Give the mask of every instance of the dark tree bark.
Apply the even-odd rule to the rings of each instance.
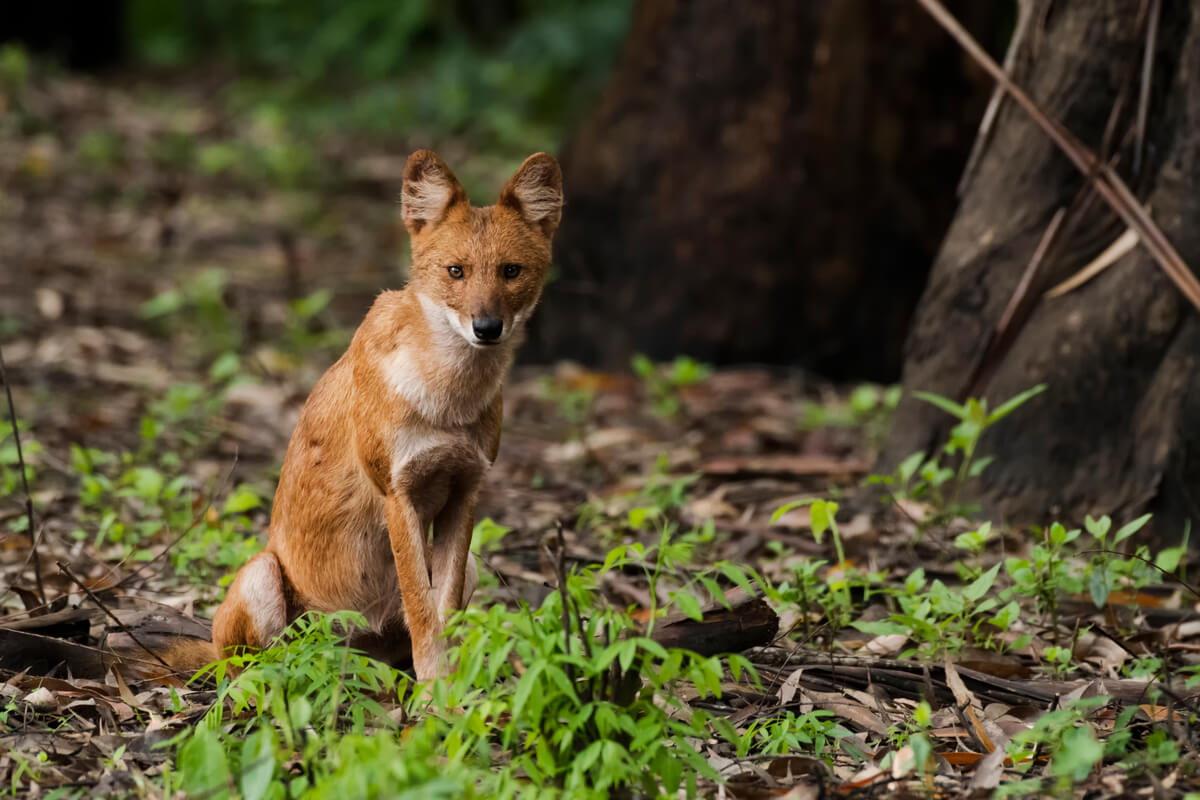
[[[1086,513],[1126,516],[1148,509],[1156,511],[1159,537],[1176,538],[1185,519],[1200,517],[1200,331],[1196,313],[1141,247],[1136,248],[1091,281],[1060,298],[1040,298],[1045,289],[1073,274],[1125,230],[1101,200],[1095,199],[1051,249],[1033,284],[1038,302],[1006,354],[991,364],[984,394],[995,404],[1033,385],[1046,382],[1049,389],[985,436],[979,452],[996,457],[979,482],[978,495],[988,513],[1015,521],[1080,520]],[[1200,1],[1162,0],[1144,149],[1139,156],[1134,133],[1144,34],[1138,23],[1140,0],[1037,0],[1031,30],[1021,43],[1016,78],[1046,110],[1097,152],[1104,152],[1107,127],[1120,171],[1189,266],[1200,262]],[[1024,112],[1011,103],[1005,106],[936,261],[906,345],[904,388],[961,397],[980,364],[989,340],[1052,216],[1079,195],[1086,182]],[[913,451],[929,451],[946,438],[950,417],[906,394],[879,466],[887,471]]]
[[[684,352],[713,362],[756,361],[806,365],[833,376],[893,378],[898,374],[900,344],[933,255],[955,206],[954,188],[990,87],[911,0],[752,0],[648,0],[637,7],[621,62],[596,112],[580,127],[563,154],[568,206],[555,245],[561,276],[551,284],[528,352],[535,360],[566,356],[623,368],[638,350],[664,359]],[[954,2],[985,41],[999,42],[1015,16],[1007,3]]]

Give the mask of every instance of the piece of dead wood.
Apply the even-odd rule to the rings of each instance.
[[[60,675],[81,678],[103,678],[112,659],[102,650],[68,640],[26,631],[0,629],[0,669],[40,676]]]
[[[803,685],[826,691],[831,684],[863,688],[871,684],[883,686],[903,696],[915,699],[932,699],[945,704],[956,702],[942,664],[832,654],[778,647],[761,647],[746,654],[755,665],[793,669],[805,665],[802,677]],[[1115,702],[1126,705],[1144,703],[1150,691],[1157,689],[1182,695],[1186,692],[1183,681],[1164,682],[1129,679],[1100,679],[1060,680],[1038,679],[1012,680],[976,671],[959,665],[956,670],[968,692],[989,703],[1048,705],[1073,692],[1086,688],[1110,697]],[[932,688],[935,698],[926,698]]]
[[[752,596],[740,588],[726,593],[729,607],[714,603],[702,609],[702,620],[696,620],[679,613],[671,614],[656,623],[650,638],[665,647],[682,648],[707,657],[721,653],[736,653],[768,643],[774,639],[779,630],[779,618],[772,608],[760,598]]]
[[[161,653],[167,653],[182,641],[211,642],[211,626],[208,622],[188,616],[167,607],[110,609],[125,630],[109,632],[99,648],[86,644],[92,625],[104,621],[105,613],[98,609],[75,608],[27,618],[7,621],[0,629],[0,668],[44,677],[62,671],[76,677],[102,679],[112,664],[119,663],[140,675],[145,664],[153,665],[159,674],[165,668],[147,655],[145,648]],[[140,645],[131,637],[129,631],[140,641]]]
[[[163,668],[149,659],[146,650],[167,654],[182,643],[211,643],[211,623],[165,606],[150,608],[111,608],[122,629],[110,629],[99,648],[77,643],[65,637],[86,639],[91,625],[104,619],[102,611],[78,608],[11,622],[0,628],[0,668],[43,676],[64,668],[76,677],[102,678],[112,663],[121,662],[140,674],[142,665],[160,673]],[[659,620],[650,637],[663,646],[686,649],[704,656],[740,651],[770,643],[778,632],[778,616],[762,599],[750,596],[737,588],[726,595],[731,607],[713,603],[703,609],[703,620],[695,620],[678,613]]]
[[[803,454],[799,455],[774,455],[722,458],[712,460],[702,465],[701,470],[706,475],[726,477],[744,476],[751,477],[820,477],[832,475],[852,475],[865,474],[871,467],[870,462],[863,459],[841,459],[825,455]]]
[[[2,351],[0,349],[0,380],[3,384],[7,401],[11,429],[17,456],[17,468],[20,473],[24,496],[24,509],[27,521],[27,531],[30,541],[30,559],[33,563],[37,594],[41,604],[46,604],[46,598],[38,549],[40,535],[35,520],[32,496],[28,480],[28,471],[24,458],[24,454],[10,382]]]

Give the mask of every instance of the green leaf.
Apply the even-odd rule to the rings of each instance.
[[[722,573],[732,582],[737,586],[750,594],[754,593],[753,585],[743,568],[735,564],[723,560],[719,565]]]
[[[1178,546],[1162,550],[1155,559],[1155,566],[1167,573],[1174,573],[1187,550],[1186,546]]]
[[[835,516],[838,510],[838,506],[834,501],[817,500],[812,503],[811,512],[811,524],[814,535],[819,542],[824,532],[835,524]]]
[[[875,636],[879,636],[899,634],[908,634],[910,629],[906,626],[890,620],[866,621],[860,621],[851,622],[852,627],[858,630]]]
[[[1104,755],[1104,745],[1097,740],[1090,725],[1083,723],[1066,731],[1063,736],[1061,746],[1053,752],[1051,768],[1054,775],[1068,776],[1077,783],[1084,781]]]
[[[989,570],[981,575],[962,590],[963,597],[969,601],[976,602],[986,594],[991,588],[1000,570],[1001,564],[997,563]]]
[[[261,728],[243,741],[241,760],[241,772],[238,781],[244,800],[262,800],[270,786],[275,772],[274,736],[270,728]]]
[[[242,484],[226,501],[222,510],[225,516],[242,513],[260,507],[262,503],[261,499],[256,492]]]
[[[775,524],[787,513],[797,508],[810,505],[818,501],[814,498],[810,498],[788,503],[776,510],[772,515],[771,520],[771,524]]]
[[[203,722],[196,727],[191,738],[181,747],[178,758],[178,768],[181,775],[182,788],[185,795],[191,797],[227,797],[231,777],[229,767],[224,749],[216,733]]]
[[[906,458],[901,463],[897,469],[897,473],[903,483],[907,484],[917,472],[925,459],[925,452],[915,452]]]
[[[546,667],[546,661],[536,661],[530,665],[525,674],[521,675],[521,680],[517,685],[517,691],[512,694],[512,716],[516,717],[521,716],[521,712],[529,701],[529,697],[538,683],[538,677]]]
[[[669,595],[681,612],[692,619],[698,621],[702,621],[703,615],[699,602],[693,595],[683,592],[671,592]]]
[[[644,379],[656,375],[657,369],[653,361],[643,354],[634,354],[631,360],[631,366],[635,374]]]
[[[162,473],[152,468],[146,467],[138,467],[126,474],[126,478],[139,497],[152,500],[158,498],[165,484],[165,479]]]
[[[1107,534],[1111,527],[1112,520],[1107,515],[1103,515],[1098,519],[1093,519],[1089,514],[1085,518],[1085,528],[1094,538],[1102,540]]]
[[[239,370],[239,360],[237,354],[233,352],[227,352],[218,357],[209,368],[209,375],[212,380],[219,383],[226,381],[236,376]]]
[[[185,302],[183,294],[177,290],[168,290],[142,303],[139,309],[140,316],[147,319],[162,316],[176,312],[182,308]]]
[[[939,395],[927,392],[922,392],[918,391],[913,393],[915,397],[933,405],[951,415],[959,419],[967,419],[969,415],[968,409],[964,406]]]
[[[1111,591],[1111,586],[1108,576],[1107,564],[1102,562],[1094,564],[1089,579],[1089,592],[1097,609],[1104,609]]]
[[[652,514],[652,509],[644,507],[635,507],[628,512],[628,523],[631,528],[635,530],[641,530],[647,519]]]
[[[307,697],[303,696],[290,698],[288,704],[288,712],[293,730],[299,731],[308,726],[312,719],[313,710],[311,702]]]
[[[1113,537],[1113,545],[1117,544],[1136,533],[1147,524],[1152,517],[1152,514],[1148,513],[1140,517],[1131,521],[1120,528]]]
[[[986,424],[991,425],[1003,418],[1012,412],[1032,398],[1048,389],[1046,384],[1040,384],[1020,393],[1002,404],[993,411],[986,419]]]
[[[727,608],[731,608],[731,605],[727,597],[724,589],[713,579],[700,574],[698,579],[712,598],[714,602],[721,604]]]
[[[968,470],[968,477],[979,477],[995,460],[995,456],[985,456],[972,462]]]
[[[881,398],[881,392],[877,386],[869,384],[861,384],[852,391],[849,398],[850,407],[856,414],[863,415],[872,411],[879,405]]]

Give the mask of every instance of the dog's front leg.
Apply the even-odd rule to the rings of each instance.
[[[431,585],[429,567],[426,560],[425,526],[410,498],[404,492],[394,491],[387,496],[386,513],[389,537],[400,591],[403,610],[411,638],[414,667],[418,681],[426,681],[438,677],[444,669],[442,656],[446,647],[442,634],[444,628]]]
[[[478,488],[478,482],[473,480],[454,493],[434,522],[431,561],[432,584],[438,615],[443,624],[457,611],[465,607],[477,584],[477,572],[470,553],[470,546],[474,525],[474,513]]]

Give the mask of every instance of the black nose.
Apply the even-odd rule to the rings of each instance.
[[[499,318],[475,318],[472,325],[474,334],[480,341],[487,342],[494,342],[499,339],[503,328],[503,320]]]

